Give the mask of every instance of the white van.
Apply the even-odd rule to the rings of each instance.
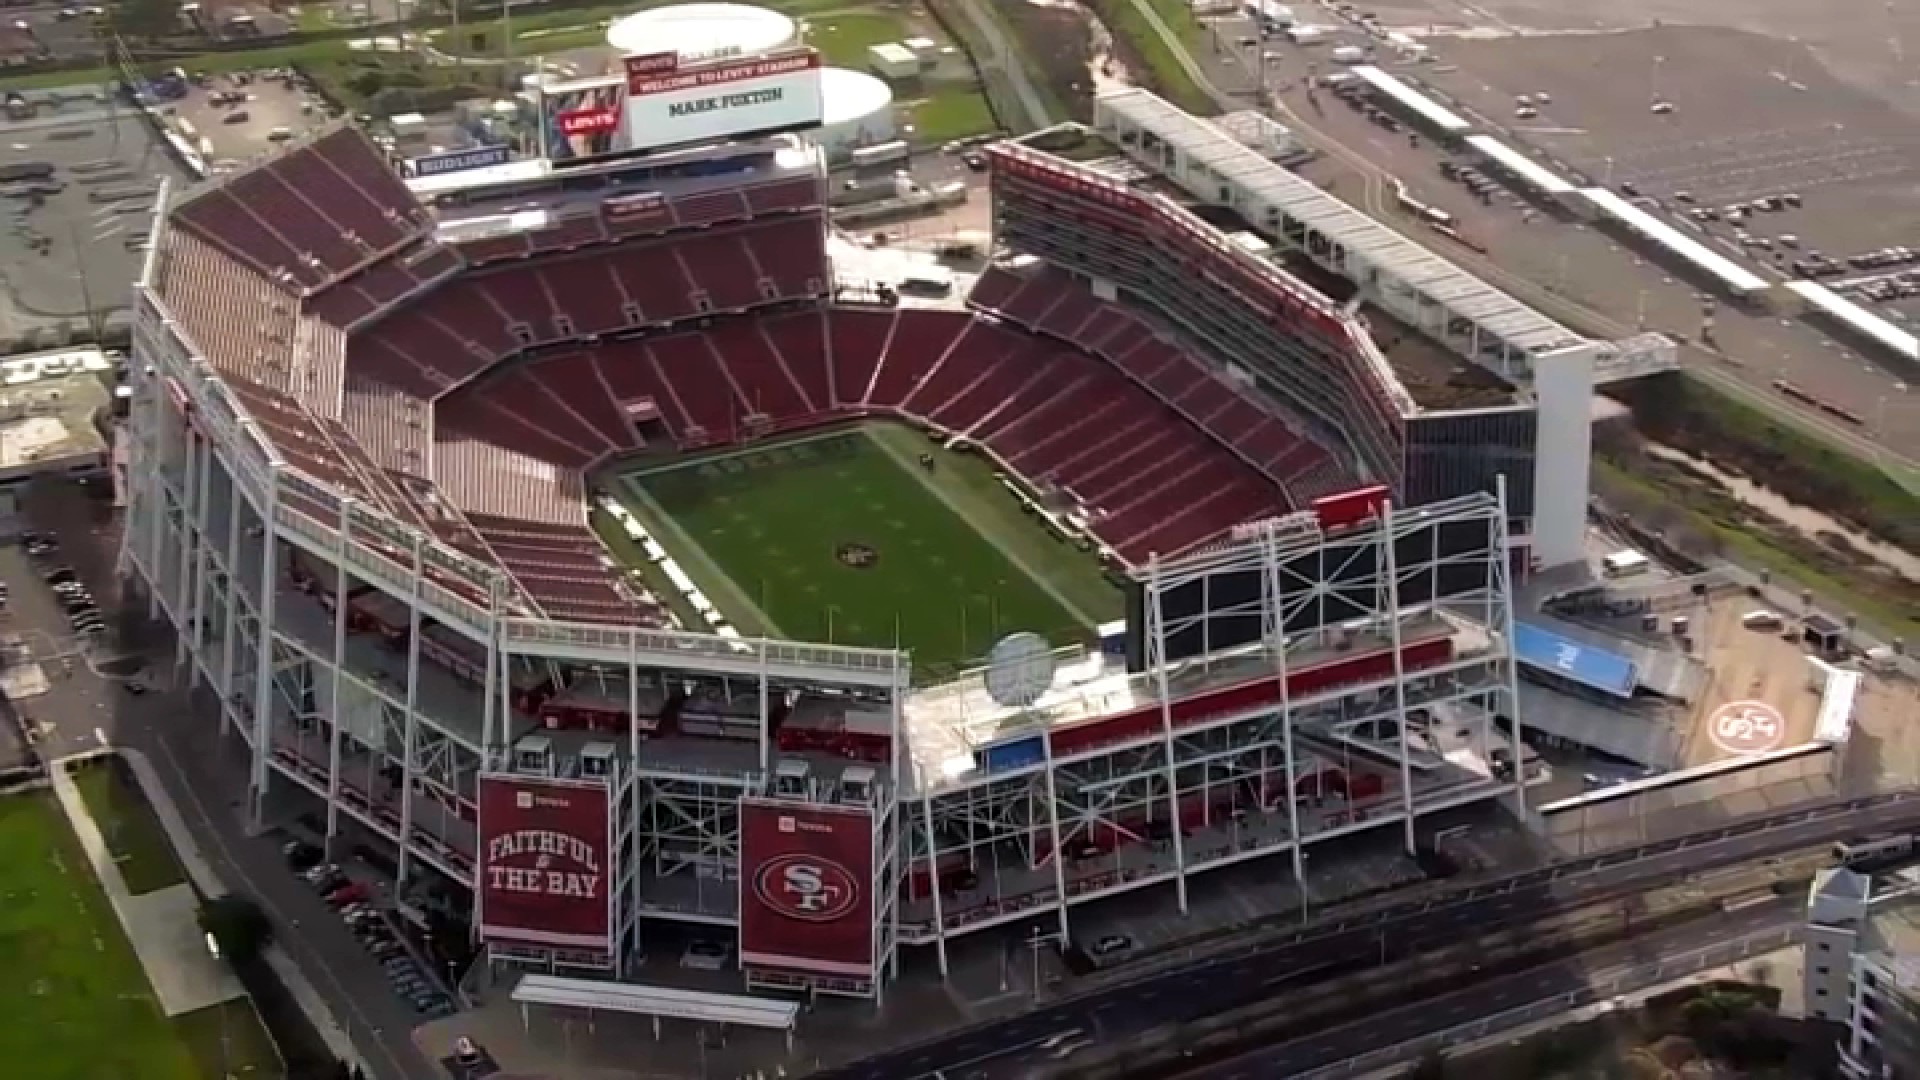
[[[1605,576],[1611,578],[1620,578],[1629,577],[1644,573],[1651,569],[1651,561],[1644,555],[1634,550],[1625,550],[1605,556],[1602,560],[1602,569]]]

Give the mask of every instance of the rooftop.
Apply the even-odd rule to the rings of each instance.
[[[1193,116],[1145,90],[1129,89],[1099,95],[1096,108],[1177,147],[1187,158],[1248,195],[1339,241],[1351,254],[1511,346],[1532,353],[1548,352],[1584,341],[1571,330],[1356,209],[1288,169],[1269,160],[1204,119]]]
[[[1920,888],[1908,887],[1891,895],[1874,897],[1862,943],[1864,952],[1879,953],[1901,987],[1910,993],[1920,993]]]
[[[0,481],[11,481],[35,472],[98,467],[104,463],[108,445],[95,420],[96,414],[108,404],[110,395],[103,377],[111,373],[112,364],[96,348],[63,352],[42,353],[0,360]]]

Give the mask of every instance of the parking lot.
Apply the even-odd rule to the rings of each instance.
[[[1727,249],[1787,272],[1795,259],[1815,250],[1838,259],[1886,247],[1887,224],[1910,212],[1912,183],[1920,174],[1920,135],[1895,108],[1831,75],[1803,45],[1736,31],[1695,27],[1669,27],[1621,34],[1447,42],[1447,58],[1456,71],[1421,73],[1466,109],[1508,128],[1515,139],[1571,173],[1657,203]],[[1799,195],[1800,206],[1785,205],[1773,196]]]
[[[41,108],[31,119],[0,125],[1,160],[10,166],[45,166],[0,183],[0,204],[7,216],[0,239],[0,342],[14,350],[64,342],[66,338],[37,336],[86,329],[89,309],[103,322],[125,319],[161,179],[180,183],[186,176],[138,114],[96,96]]]
[[[94,55],[103,51],[97,28],[97,17],[104,13],[103,6],[86,4],[34,4],[5,10],[5,19],[16,29],[29,34],[52,57],[63,59]]]
[[[204,76],[191,86],[186,97],[165,107],[164,112],[216,171],[229,168],[265,153],[290,138],[325,122],[325,110],[289,70],[275,70]]]

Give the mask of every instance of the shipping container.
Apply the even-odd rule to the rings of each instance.
[[[868,167],[890,163],[907,159],[910,153],[910,144],[903,140],[896,140],[852,150],[851,155],[852,164],[857,167]]]
[[[1313,501],[1312,508],[1322,529],[1330,531],[1348,527],[1377,517],[1390,495],[1389,489],[1381,484],[1322,497]]]

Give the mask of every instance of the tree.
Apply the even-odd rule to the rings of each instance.
[[[235,895],[228,895],[209,900],[202,908],[199,919],[201,928],[211,936],[231,965],[242,966],[256,959],[263,948],[271,941],[273,933],[271,921],[251,898]]]

